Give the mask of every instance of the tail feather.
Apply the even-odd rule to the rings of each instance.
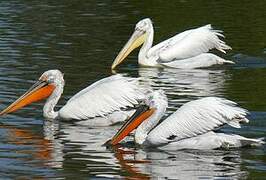
[[[238,135],[234,134],[230,134],[218,133],[216,134],[219,139],[219,140],[222,144],[221,148],[234,148],[250,146],[260,146],[264,144],[265,144],[264,138],[260,138],[256,139],[252,138],[248,138]]]
[[[243,147],[244,146],[260,146],[264,144],[265,144],[265,138],[252,139],[250,138],[243,138],[245,139],[240,139],[240,141]]]
[[[235,64],[235,62],[228,60],[226,60],[218,56],[216,58],[217,64]]]
[[[216,49],[224,53],[226,53],[226,50],[230,50],[233,49],[222,40],[218,38],[220,37],[225,38],[225,37],[222,33],[224,32],[220,30],[210,29],[209,30],[212,34],[213,32],[213,41]]]
[[[226,64],[235,64],[235,62],[228,60],[224,60],[223,63]]]

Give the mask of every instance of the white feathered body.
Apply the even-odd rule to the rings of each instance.
[[[236,128],[241,128],[240,123],[248,123],[249,121],[246,117],[248,111],[237,106],[237,104],[232,101],[221,98],[213,97],[209,97],[189,102],[180,107],[177,111],[164,120],[158,125],[157,125],[161,117],[156,114],[147,119],[145,123],[141,124],[137,129],[135,135],[135,140],[136,142],[145,146],[155,146],[164,149],[170,149],[174,150],[181,149],[214,149],[224,147],[239,147],[247,145],[256,145],[264,143],[261,139],[252,139],[233,134],[216,133],[214,131],[226,124]],[[157,103],[157,110],[161,111],[165,111],[165,103],[163,106],[164,98],[158,98],[157,94],[153,103]]]
[[[208,67],[217,64],[232,63],[234,62],[226,60],[211,53],[206,53],[212,49],[216,49],[226,54],[225,50],[232,49],[227,44],[218,37],[224,37],[221,31],[212,29],[211,25],[204,26],[194,29],[188,30],[178,34],[173,37],[162,42],[152,47],[153,35],[153,27],[150,21],[150,27],[147,31],[148,37],[146,41],[142,47],[139,53],[139,64],[146,66],[165,66],[175,68],[184,68],[188,69],[195,68]]]
[[[125,120],[131,113],[127,114],[129,113],[125,110],[128,108],[132,108],[140,102],[137,101],[144,99],[144,94],[140,89],[137,84],[137,80],[133,78],[129,78],[118,75],[115,75],[108,77],[94,83],[88,87],[84,89],[72,97],[59,111],[59,117],[65,119],[88,119],[95,122],[97,124],[107,124]]]

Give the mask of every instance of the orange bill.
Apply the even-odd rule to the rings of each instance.
[[[155,109],[153,108],[149,108],[149,107],[145,105],[141,105],[136,111],[126,122],[113,137],[111,140],[106,142],[106,144],[116,145],[117,144],[121,141],[131,132],[139,126],[142,122],[148,118],[154,113]]]
[[[3,115],[13,112],[20,109],[25,106],[34,102],[35,102],[39,101],[50,96],[55,88],[55,86],[47,83],[47,82],[39,80],[25,93],[19,98],[9,106],[1,112],[0,111],[0,116]]]

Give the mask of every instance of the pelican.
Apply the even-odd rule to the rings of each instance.
[[[145,104],[139,107],[133,115],[121,128],[111,140],[106,142],[112,145],[117,144],[132,131],[137,127],[134,137],[136,143],[143,146],[147,146],[158,147],[162,149],[174,150],[185,149],[208,149],[227,148],[240,147],[250,145],[259,145],[265,143],[260,139],[255,139],[247,138],[234,134],[228,134],[215,131],[226,124],[236,128],[241,128],[240,123],[248,123],[249,121],[246,117],[248,111],[240,107],[234,102],[226,99],[214,97],[208,97],[192,101],[187,103],[182,106],[175,112],[159,124],[159,121],[165,113],[167,106],[167,98],[161,90],[156,91],[147,99]]]
[[[144,96],[137,84],[137,80],[133,78],[127,78],[120,75],[115,75],[99,80],[81,91],[68,100],[66,104],[57,112],[54,109],[63,91],[64,85],[64,81],[63,74],[58,70],[48,70],[42,74],[38,81],[25,93],[9,106],[0,112],[0,115],[4,115],[16,111],[29,104],[47,98],[46,102],[43,109],[43,114],[46,119],[54,119],[59,118],[68,120],[72,119],[81,120],[89,119],[91,123],[95,117],[99,119],[99,125],[104,124],[106,125],[125,120],[134,110],[127,110],[128,107],[133,108]]]
[[[195,29],[191,29],[178,34],[173,37],[162,42],[152,47],[154,32],[152,21],[148,18],[139,21],[136,25],[135,30],[131,37],[120,52],[114,61],[111,68],[114,69],[118,65],[136,48],[142,45],[138,55],[138,63],[143,66],[160,67],[185,68],[187,69],[196,68],[208,67],[217,64],[226,64],[224,63],[234,64],[234,62],[221,58],[214,54],[207,52],[214,48],[224,53],[231,48],[223,41],[218,38],[220,37],[224,37],[221,30],[216,30],[212,29],[211,25],[206,25]]]

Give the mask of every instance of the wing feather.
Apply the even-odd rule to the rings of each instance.
[[[183,32],[151,48],[148,53],[148,57],[151,56],[157,57],[159,62],[169,62],[173,60],[180,60],[193,57],[207,52],[211,49],[215,48],[221,52],[226,53],[225,50],[232,48],[223,41],[218,38],[223,36],[222,31],[213,29],[210,24],[201,27]]]
[[[158,55],[169,47],[173,46],[174,44],[182,39],[194,30],[187,30],[185,31],[180,33],[162,42],[161,42],[158,44],[150,48],[147,54],[148,57],[153,56],[160,56]]]
[[[196,136],[213,130],[220,127],[225,124],[228,124],[234,127],[239,128],[240,126],[239,122],[248,122],[245,116],[249,113],[244,109],[237,106],[235,102],[220,98],[212,97],[208,97],[186,103],[182,106],[174,113],[166,119],[149,133],[146,141],[154,145],[159,145],[168,143]]]
[[[68,101],[66,105],[61,108],[59,112],[59,116],[65,119],[85,119],[92,118],[98,116],[105,116],[108,114],[121,109],[121,108],[132,107],[136,104],[138,104],[138,101],[144,98],[144,94],[138,86],[138,80],[134,78],[128,78],[121,75],[115,75],[105,78],[94,83],[88,87],[84,89],[75,95]]]

